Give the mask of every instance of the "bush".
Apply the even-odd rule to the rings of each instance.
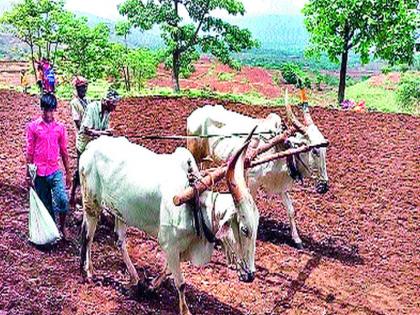
[[[356,81],[353,77],[347,75],[346,78],[346,87],[349,87],[355,85],[357,83],[357,79]]]
[[[410,68],[408,64],[399,64],[397,68],[399,72],[403,72],[403,73],[408,71]]]
[[[306,73],[302,70],[300,66],[294,63],[285,63],[280,66],[280,71],[281,69],[282,76],[287,83],[292,84],[298,84],[299,80],[300,79],[303,84],[308,87],[309,86],[310,88],[310,81]]]
[[[389,66],[387,65],[383,67],[382,66],[381,72],[386,75],[387,74],[389,74],[392,70],[393,69]]]
[[[218,80],[221,81],[231,81],[233,80],[235,75],[234,73],[225,72],[221,72],[216,76],[218,76]]]
[[[276,71],[277,72],[274,72],[272,77],[273,81],[274,84],[278,86],[280,86],[282,82],[282,80],[280,72]]]
[[[338,87],[339,83],[339,78],[336,76],[328,74],[324,74],[322,79],[324,83],[330,86]]]
[[[420,107],[420,75],[408,72],[404,74],[398,87],[397,92],[397,100],[399,104],[403,110],[412,113],[419,113]]]

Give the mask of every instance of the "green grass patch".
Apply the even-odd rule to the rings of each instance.
[[[398,105],[396,96],[396,92],[392,90],[388,90],[381,87],[371,86],[368,81],[364,81],[351,86],[346,89],[346,99],[351,99],[357,102],[364,100],[366,103],[367,108],[371,110],[389,113],[410,113],[405,110]]]
[[[218,76],[218,80],[221,81],[232,81],[234,79],[235,75],[234,73],[226,72],[221,72],[216,76]]]
[[[260,94],[256,92],[250,92],[245,94],[241,94],[223,93],[206,90],[190,89],[185,89],[178,93],[174,93],[171,88],[161,87],[156,88],[143,90],[134,96],[155,96],[178,97],[201,98],[205,98],[221,100],[233,102],[237,103],[241,103],[253,105],[276,106],[284,106],[284,99],[283,97],[276,99],[268,99],[264,97]],[[297,104],[299,100],[295,97],[289,95],[289,101],[293,104]]]

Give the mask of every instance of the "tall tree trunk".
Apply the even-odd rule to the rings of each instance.
[[[125,49],[125,54],[126,62],[127,64],[122,68],[124,68],[126,84],[126,89],[129,93],[130,89],[131,91],[130,76],[128,62],[128,45],[127,34],[124,35]]]
[[[53,55],[53,64],[55,64],[57,51],[58,47],[58,39],[57,42],[56,41]]]
[[[129,91],[128,82],[127,69],[124,65],[122,69],[123,70],[124,80],[125,90],[128,92]]]
[[[176,93],[180,92],[179,75],[179,71],[180,67],[179,62],[180,55],[178,51],[174,51],[173,54],[173,77],[173,84],[174,90]]]
[[[43,57],[42,52],[41,43],[39,42],[41,37],[39,28],[38,31],[38,45],[37,43],[38,49],[38,60],[42,59],[40,58]]]
[[[346,78],[347,67],[348,59],[348,51],[347,49],[342,53],[341,60],[340,78],[339,85],[338,98],[338,102],[340,105],[343,101],[345,96]]]
[[[130,93],[131,89],[131,83],[130,70],[128,66],[126,66],[127,78],[127,84],[128,90]]]
[[[172,57],[173,55],[172,66],[173,81],[174,91],[177,93],[181,92],[180,91],[179,77],[180,63],[180,52],[179,47],[178,32],[175,32],[174,36],[173,40],[174,39],[176,46],[175,50],[173,52]],[[178,0],[174,0],[174,9],[177,17],[178,15]],[[176,22],[176,26],[178,29],[178,26]]]
[[[35,79],[35,81],[38,81],[37,72],[37,70],[35,66],[35,62],[34,51],[33,43],[31,41],[30,45],[31,57],[31,61],[34,73]]]

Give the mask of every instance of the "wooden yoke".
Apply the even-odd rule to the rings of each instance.
[[[262,157],[256,161],[252,161],[247,168],[251,168],[271,161],[276,160],[287,157],[293,155],[298,154],[309,151],[315,148],[323,147],[327,147],[330,143],[326,142],[315,145],[309,145],[296,148],[289,149],[275,154],[266,155]],[[211,187],[215,183],[219,181],[225,177],[227,169],[227,166],[221,166],[206,176],[200,179],[196,184],[196,188],[200,194]],[[181,193],[173,197],[173,201],[175,206],[179,206],[185,203],[194,197],[194,190],[192,187],[188,187]]]
[[[259,145],[258,147],[254,149],[247,155],[247,159],[246,164],[249,168],[249,166],[254,159],[259,155],[267,151],[273,147],[279,144],[283,144],[287,139],[289,137],[297,131],[296,128],[292,127],[281,134],[274,137],[267,143]]]
[[[199,194],[200,194],[206,190],[214,184],[224,178],[227,170],[227,166],[223,166],[218,168],[206,176],[202,178],[196,182],[195,186]],[[194,197],[194,191],[193,187],[188,187],[181,193],[173,197],[173,202],[175,206],[179,206],[185,203]]]
[[[293,155],[294,155],[302,153],[307,152],[315,148],[326,147],[328,147],[329,143],[327,142],[326,142],[314,145],[306,145],[296,148],[289,149],[278,153],[267,155],[266,155],[255,161],[251,162],[251,167],[253,167],[266,163]]]

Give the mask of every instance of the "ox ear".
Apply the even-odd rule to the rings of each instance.
[[[230,230],[230,226],[229,222],[225,222],[219,229],[216,234],[216,238],[218,239],[222,239],[227,237],[229,234]]]
[[[297,133],[296,135],[288,137],[287,140],[291,145],[292,143],[292,147],[304,145],[306,145],[310,143],[309,139],[302,134],[301,133]]]
[[[236,210],[234,207],[231,211],[227,211],[227,212],[224,217],[220,222],[218,231],[216,233],[216,237],[217,239],[221,239],[227,237],[229,234],[231,230],[231,222],[234,217]]]

